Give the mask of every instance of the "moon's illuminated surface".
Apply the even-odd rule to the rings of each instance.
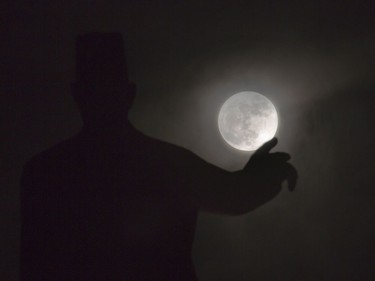
[[[236,94],[232,96],[223,104],[219,113],[218,121],[219,131],[226,142],[234,148],[245,151],[252,151],[257,149],[264,143],[274,137],[278,126],[278,118],[276,109],[272,103],[264,96],[255,92],[245,91]]]

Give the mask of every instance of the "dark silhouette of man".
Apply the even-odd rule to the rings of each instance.
[[[22,228],[21,235],[21,280],[26,281],[120,280],[191,281],[196,280],[191,255],[198,210],[234,215],[246,213],[269,201],[280,192],[282,182],[288,179],[290,189],[294,188],[296,180],[296,170],[287,162],[290,157],[285,153],[268,153],[276,144],[276,139],[271,140],[256,152],[242,171],[227,172],[206,162],[187,150],[146,136],[133,127],[126,117],[135,95],[135,86],[128,79],[121,35],[113,33],[92,33],[77,37],[77,51],[76,80],[72,88],[83,119],[83,128],[77,135],[35,156],[25,165],[21,183]]]

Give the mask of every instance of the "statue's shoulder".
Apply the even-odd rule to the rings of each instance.
[[[73,137],[57,144],[35,155],[29,160],[24,165],[20,182],[20,189],[21,203],[24,209],[30,210],[30,208],[34,209],[38,206],[43,209],[43,206],[48,206],[53,205],[59,195],[57,186],[58,187],[64,177],[61,176],[61,171],[66,171],[67,167],[71,166],[74,161],[72,155],[75,155],[76,139]]]
[[[48,173],[52,168],[57,166],[61,163],[73,160],[71,158],[77,157],[77,151],[79,150],[80,142],[78,136],[74,136],[63,141],[53,145],[47,149],[40,152],[36,154],[27,161],[24,166],[24,170],[34,173]]]

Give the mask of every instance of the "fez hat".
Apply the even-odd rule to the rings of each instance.
[[[79,82],[96,84],[110,80],[120,78],[128,81],[128,75],[126,66],[126,62],[123,38],[121,33],[108,33],[95,32],[79,35],[76,39],[76,81]]]

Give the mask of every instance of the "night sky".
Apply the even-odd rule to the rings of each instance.
[[[246,215],[235,217],[228,217],[202,213],[199,219],[193,255],[198,276],[202,281],[277,280],[295,281],[306,280],[375,280],[375,183],[374,162],[375,58],[375,1],[94,1],[77,1],[5,1],[2,5],[1,29],[0,160],[0,280],[11,281],[18,280],[19,221],[19,181],[23,164],[32,156],[77,133],[81,125],[79,113],[70,92],[70,85],[74,78],[74,39],[79,34],[92,31],[117,31],[124,35],[130,79],[137,84],[137,97],[130,116],[132,123],[146,134],[189,149],[207,161],[229,171],[241,169],[252,154],[228,148],[217,129],[217,115],[221,105],[231,95],[246,90],[259,92],[271,99],[278,111],[280,124],[277,134],[279,141],[277,149],[291,153],[293,163],[299,171],[299,181],[295,193],[284,191],[273,201]]]

